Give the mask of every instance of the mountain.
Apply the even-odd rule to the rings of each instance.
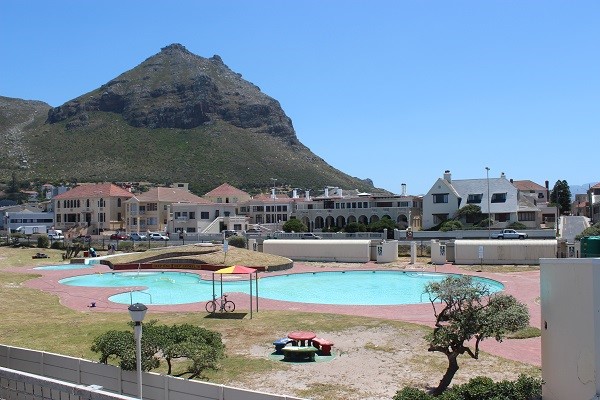
[[[352,177],[334,168],[312,152],[298,140],[291,121],[276,100],[261,92],[259,88],[228,68],[219,56],[204,58],[193,54],[179,44],[171,44],[133,68],[98,88],[52,109],[46,103],[0,98],[0,141],[11,145],[1,150],[0,180],[7,181],[14,170],[18,171],[19,179],[38,179],[52,182],[67,181],[113,181],[188,182],[194,192],[202,194],[225,182],[250,191],[271,186],[275,177],[278,185],[320,190],[326,185],[373,192],[373,182]]]

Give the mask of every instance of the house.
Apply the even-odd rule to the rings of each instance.
[[[600,182],[589,188],[587,192],[588,196],[588,200],[590,208],[590,213],[589,217],[590,217],[593,223],[600,222]]]
[[[105,230],[113,230],[122,229],[124,225],[125,209],[125,202],[134,195],[130,192],[112,183],[99,183],[95,184],[82,184],[52,198],[52,204],[55,215],[55,229],[67,230],[77,228],[86,228],[86,234],[98,234]]]
[[[24,204],[2,207],[0,207],[0,229],[14,231],[21,226],[35,226],[46,225],[48,229],[54,225],[54,213],[44,211],[38,204]]]
[[[556,215],[556,207],[549,204],[549,195],[550,191],[549,186],[549,182],[545,180],[545,186],[542,186],[530,180],[516,180],[510,179],[510,182],[517,188],[519,200],[521,204],[528,202],[541,210],[541,227],[551,228],[555,227]],[[525,217],[523,214],[522,216],[523,220]],[[530,215],[531,219],[534,216]],[[520,220],[519,222],[525,222]]]
[[[214,203],[231,203],[236,204],[244,202],[250,200],[252,197],[248,193],[237,188],[227,183],[223,183],[223,184],[214,189],[207,193],[203,197],[204,199]]]
[[[425,229],[431,228],[446,220],[454,218],[458,210],[467,205],[471,204],[479,206],[483,215],[489,215],[495,228],[502,228],[514,222],[520,222],[531,228],[539,227],[542,222],[542,211],[531,196],[519,196],[519,190],[506,177],[503,172],[499,178],[453,180],[450,171],[447,170],[434,184],[423,199],[423,225]]]
[[[139,194],[133,195],[125,202],[125,225],[124,227],[127,232],[167,232],[179,230],[174,224],[172,220],[172,209],[173,205],[178,203],[193,204],[201,204],[207,201],[193,194],[186,189],[178,187],[154,187],[147,191]],[[191,219],[188,213],[186,218],[194,220],[196,216],[194,214]]]

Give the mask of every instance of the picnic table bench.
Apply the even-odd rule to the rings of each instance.
[[[331,347],[332,347],[334,343],[323,338],[313,338],[312,341],[313,346],[320,350],[321,355],[326,356],[332,355],[331,354]]]
[[[292,342],[292,339],[286,338],[281,338],[273,342],[273,344],[275,347],[275,353],[278,354],[282,354],[282,350],[288,343]]]
[[[315,361],[315,356],[318,349],[312,346],[286,346],[282,348],[284,356],[284,361]]]

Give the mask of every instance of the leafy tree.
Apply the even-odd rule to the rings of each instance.
[[[584,237],[595,236],[600,236],[600,222],[597,223],[587,228],[574,238],[577,240],[582,240],[580,239]]]
[[[292,218],[284,223],[282,229],[286,232],[288,233],[293,232],[307,232],[308,230],[307,226],[300,220],[295,218]]]
[[[570,212],[571,206],[571,192],[568,184],[566,180],[558,180],[555,184],[550,194],[550,201],[559,207],[560,213],[563,214]]]
[[[390,218],[385,216],[379,220],[368,225],[367,230],[371,232],[383,232],[387,228],[387,239],[394,239],[394,231],[397,227],[397,224]]]
[[[246,248],[246,238],[242,236],[230,236],[228,239],[228,244],[235,247],[240,248]]]
[[[436,318],[435,327],[432,332],[428,335],[429,347],[428,351],[444,353],[448,359],[448,367],[437,388],[433,390],[433,395],[439,395],[448,387],[459,368],[457,358],[465,352],[474,359],[478,359],[480,341],[492,337],[501,343],[506,333],[513,332],[528,326],[529,318],[527,307],[512,296],[503,294],[496,294],[492,295],[488,286],[482,283],[473,281],[471,276],[450,276],[439,282],[431,282],[426,286],[425,291],[428,295]],[[474,338],[474,349],[470,348],[467,343]]]
[[[37,247],[40,248],[48,248],[50,243],[48,236],[44,235],[42,235],[38,237],[37,242]]]
[[[364,224],[356,222],[351,222],[344,227],[344,231],[348,233],[366,232],[367,228]]]
[[[160,357],[164,358],[168,366],[167,374],[172,374],[172,360],[184,358],[190,361],[185,372],[179,375],[190,373],[190,379],[198,376],[207,368],[216,369],[220,360],[225,356],[225,348],[219,333],[210,331],[204,328],[188,324],[168,326],[164,325],[157,325],[155,320],[145,324],[142,339],[142,370],[147,371],[157,368],[160,364]],[[100,362],[107,363],[112,360],[117,361],[119,366],[125,370],[136,370],[136,360],[134,335],[131,330],[125,331],[112,330],[100,335],[94,339],[91,350],[100,354]]]
[[[456,230],[459,230],[463,227],[461,222],[456,220],[448,220],[443,222],[440,228],[440,231],[444,232]]]

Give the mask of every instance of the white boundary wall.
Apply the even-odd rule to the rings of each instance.
[[[370,251],[371,240],[316,240],[309,239],[299,240],[272,239],[263,241],[263,252],[277,255],[289,258],[293,260],[341,262],[361,262],[365,263],[371,261]],[[396,244],[396,254],[397,252],[397,242]]]
[[[102,390],[128,396],[136,397],[137,389],[137,376],[136,371],[123,371],[118,367],[81,359],[27,349],[0,345],[0,367],[7,368],[79,385],[91,386],[92,385],[101,386]],[[145,400],[302,400],[298,398],[280,395],[276,395],[186,379],[152,373],[143,373],[143,395]],[[0,378],[4,378],[0,370]]]
[[[470,264],[539,264],[540,258],[549,258],[556,257],[557,247],[557,240],[532,240],[528,239],[524,240],[485,240],[456,240],[454,250],[454,263],[459,265]]]
[[[588,258],[586,259],[544,259],[540,261],[541,269],[540,275],[541,317],[542,377],[545,383],[542,387],[543,400],[552,400],[580,399],[584,400],[600,398],[600,258]]]

